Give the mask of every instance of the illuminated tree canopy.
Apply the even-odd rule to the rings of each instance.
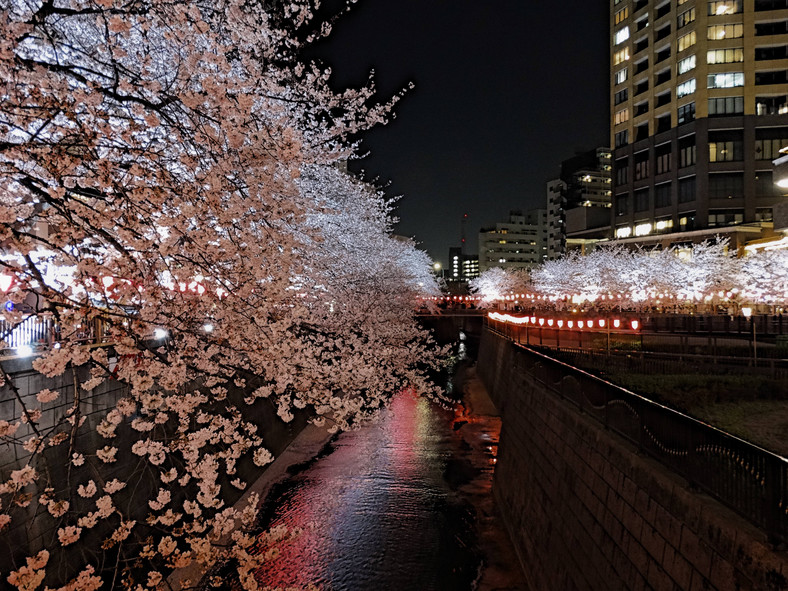
[[[156,589],[169,569],[233,557],[243,583],[253,589],[253,559],[247,552],[256,499],[245,510],[224,506],[224,490],[245,488],[235,464],[250,456],[260,467],[273,459],[252,419],[263,400],[272,402],[285,422],[302,408],[316,424],[342,430],[377,414],[393,393],[406,386],[432,393],[426,373],[435,362],[434,348],[412,317],[418,297],[437,293],[427,256],[409,242],[391,238],[392,206],[380,193],[342,172],[342,163],[354,154],[354,134],[386,121],[398,98],[375,103],[372,79],[365,87],[336,93],[328,87],[329,71],[300,59],[303,48],[331,29],[316,23],[310,1],[290,2],[273,11],[265,2],[138,0],[0,0],[0,233],[3,282],[15,307],[4,315],[10,330],[34,317],[57,325],[56,346],[42,353],[32,365],[46,376],[60,376],[71,367],[91,363],[91,378],[74,391],[65,415],[45,423],[40,417],[60,394],[42,390],[32,406],[6,376],[22,410],[14,421],[0,421],[3,452],[23,458],[7,473],[0,473],[0,528],[12,529],[21,520],[36,521],[38,530],[52,532],[41,551],[16,564],[7,581],[19,588],[93,589],[101,584]],[[95,425],[86,419],[80,397],[109,379],[128,383],[128,394]],[[144,479],[152,492],[142,515],[115,500]],[[50,482],[48,464],[66,457],[68,479]],[[86,328],[99,329],[109,347],[83,347]],[[131,466],[124,479],[103,477],[120,457]],[[83,431],[96,428],[97,436],[80,437]],[[78,543],[91,535],[96,546]],[[271,534],[272,545],[286,534]],[[118,435],[128,426],[134,437]]]
[[[561,259],[547,262],[532,270],[528,281],[523,281],[523,277],[498,269],[490,269],[471,284],[472,290],[490,302],[513,294],[526,295],[518,299],[553,306],[564,303],[591,305],[601,307],[625,307],[634,309],[657,305],[692,305],[713,303],[784,305],[788,298],[788,250],[758,251],[739,259],[730,251],[726,241],[718,240],[694,245],[691,249],[633,250],[617,245],[596,249],[585,257],[573,253]]]

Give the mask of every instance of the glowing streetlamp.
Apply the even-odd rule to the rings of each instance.
[[[787,148],[780,149],[781,156],[772,162],[773,168],[773,176],[774,184],[785,192],[788,188],[788,154],[786,154]]]
[[[742,307],[741,311],[743,315],[748,321],[751,325],[752,333],[752,338],[753,360],[754,366],[757,367],[757,351],[756,330],[756,326],[754,318],[752,318],[752,308],[748,307]]]

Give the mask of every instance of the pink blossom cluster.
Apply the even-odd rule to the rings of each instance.
[[[10,0],[0,10],[0,79],[5,80],[0,138],[0,210],[3,273],[12,276],[11,300],[41,302],[31,314],[57,320],[48,349],[32,362],[39,374],[58,379],[89,369],[72,387],[45,388],[20,403],[20,416],[0,422],[0,443],[24,460],[0,484],[0,529],[31,518],[55,533],[56,563],[106,565],[106,572],[85,566],[74,579],[57,581],[61,589],[94,589],[111,581],[134,588],[158,588],[167,569],[232,559],[243,586],[253,589],[256,564],[274,558],[287,533],[273,532],[259,556],[250,551],[258,497],[252,494],[242,508],[227,507],[227,494],[249,486],[240,466],[264,467],[274,460],[258,424],[261,410],[272,405],[281,421],[292,422],[299,412],[331,430],[352,428],[374,417],[404,385],[439,398],[427,375],[443,355],[413,318],[419,296],[438,295],[430,260],[412,241],[392,239],[393,205],[380,190],[344,172],[358,133],[387,121],[402,92],[380,102],[372,84],[337,93],[330,88],[328,69],[304,59],[301,51],[330,30],[316,22],[310,2],[266,3],[230,0],[205,3],[150,1],[143,10],[119,0],[32,3]],[[40,585],[50,556],[38,554],[6,578],[19,589]],[[56,478],[43,469],[50,455],[67,460]],[[118,402],[99,394],[105,385],[126,388]],[[17,307],[5,319],[13,324],[25,320]],[[24,512],[36,499],[46,511]],[[100,547],[86,547],[87,538],[101,537]],[[144,564],[127,572],[119,565]]]

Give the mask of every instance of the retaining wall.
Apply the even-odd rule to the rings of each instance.
[[[90,365],[67,369],[60,377],[48,378],[32,369],[32,358],[0,360],[19,392],[19,399],[7,383],[0,387],[0,421],[17,422],[22,414],[20,398],[28,409],[43,408],[37,428],[47,434],[74,405],[74,378],[79,385],[89,379]],[[5,581],[2,575],[24,563],[24,557],[41,549],[59,547],[56,541],[57,520],[42,515],[45,511],[36,503],[37,495],[25,509],[13,507],[11,521],[0,533],[0,590]],[[101,465],[101,474],[79,472],[80,483],[92,477],[100,483],[116,478],[133,484],[115,495],[115,502],[126,509],[131,516],[143,520],[148,511],[149,488],[158,486],[158,480],[144,477],[145,472],[139,469],[137,456],[122,451],[129,449],[140,435],[122,423],[112,444],[121,448],[118,462]],[[284,424],[277,415],[276,406],[268,399],[257,400],[252,408],[241,401],[247,393],[230,385],[228,398],[247,411],[247,420],[256,424],[266,447],[277,457],[307,424],[307,413],[298,410],[293,421]],[[81,416],[86,419],[76,439],[76,449],[86,454],[109,443],[96,432],[95,427],[129,390],[125,383],[115,380],[108,380],[92,390],[79,389]],[[53,483],[66,485],[77,477],[76,473],[69,478],[67,444],[47,448],[33,463],[38,470],[47,470]],[[6,482],[12,470],[20,468],[30,461],[30,454],[18,444],[0,440],[0,482]],[[260,477],[265,470],[256,466],[248,456],[238,462],[237,476],[250,483]],[[104,532],[97,529],[83,534],[80,542],[88,555],[98,554]],[[43,404],[36,401],[36,394],[46,387],[60,394],[56,401]],[[232,487],[225,487],[224,501],[231,506],[243,493]],[[18,439],[26,439],[33,434],[30,426],[23,424],[16,434]],[[73,507],[94,501],[84,501],[73,494],[70,499]]]
[[[487,331],[483,332],[477,371],[502,415],[503,422],[493,490],[532,589],[652,590],[699,589],[726,591],[753,589],[764,590],[788,589],[788,554],[767,544],[766,535],[708,496],[689,490],[687,483],[650,458],[638,454],[634,447],[553,394],[544,391],[530,371],[536,359],[504,338]]]

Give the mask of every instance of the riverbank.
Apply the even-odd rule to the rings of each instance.
[[[477,512],[476,524],[478,535],[478,542],[484,561],[476,587],[477,591],[524,591],[528,589],[519,561],[495,503],[492,491],[492,482],[498,447],[501,423],[500,415],[483,384],[476,374],[475,365],[465,368],[461,376],[462,410],[460,421],[468,421],[459,427],[459,433],[470,449],[468,454],[480,475],[459,489],[466,496]],[[473,449],[474,445],[478,447],[481,442],[484,449]]]

